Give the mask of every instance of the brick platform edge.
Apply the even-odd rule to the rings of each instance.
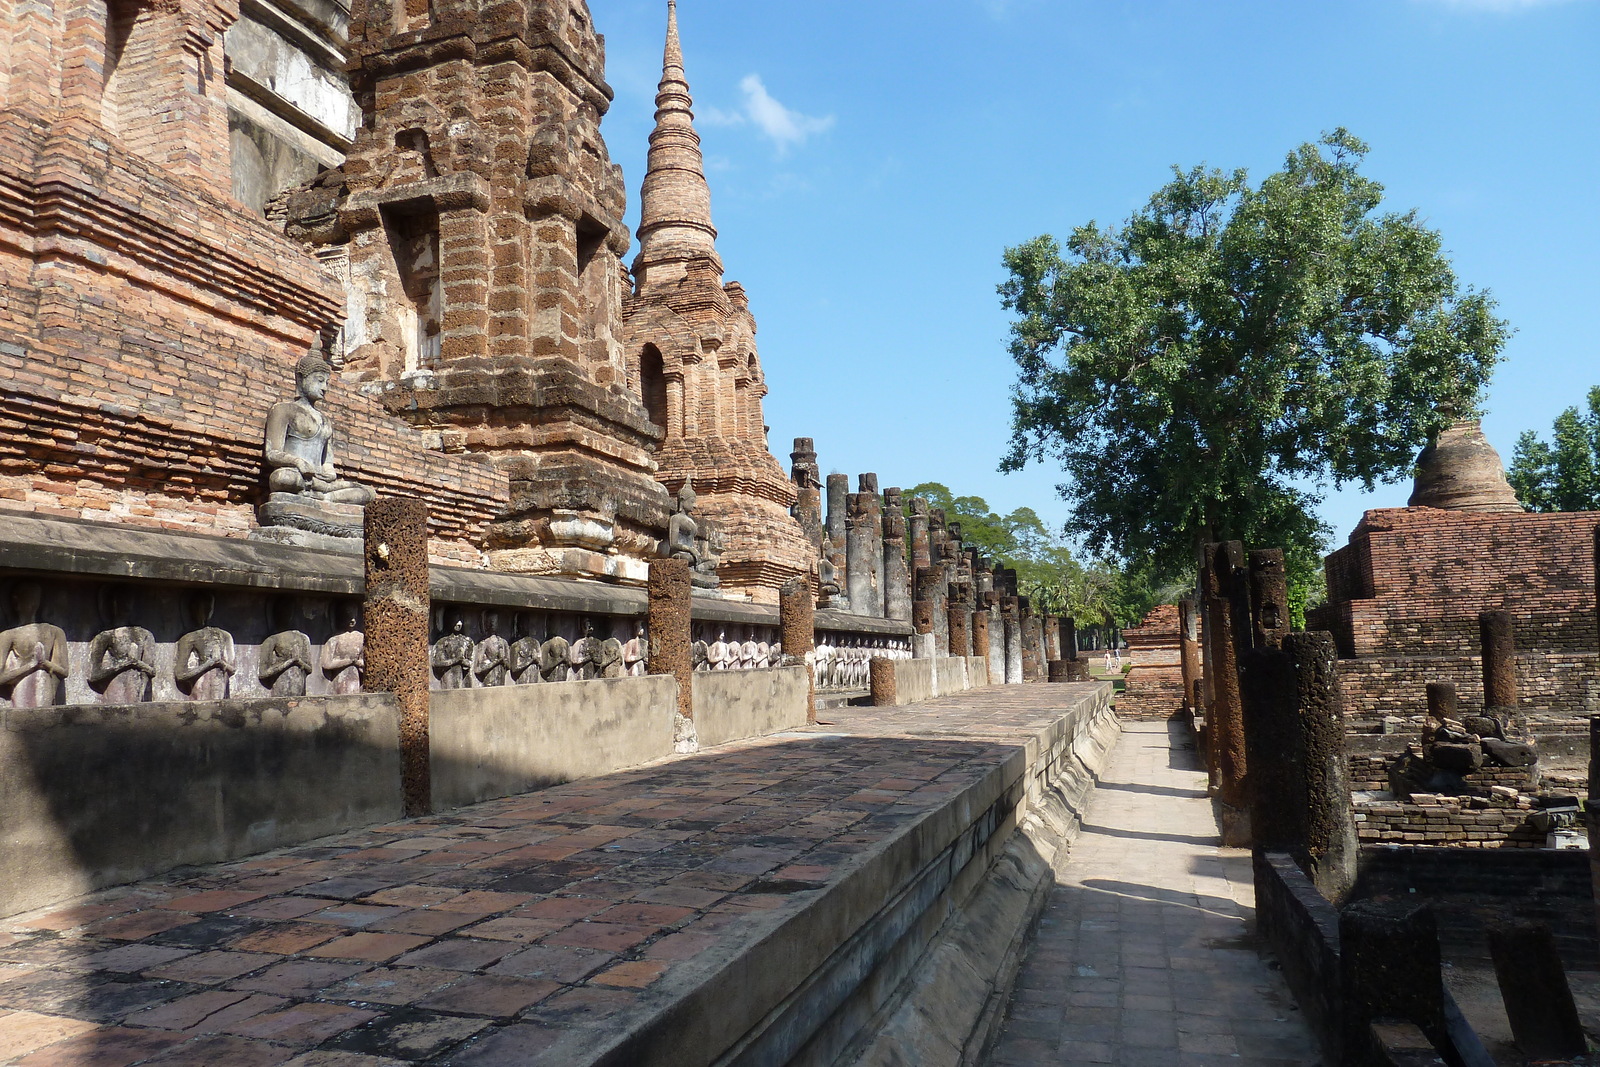
[[[1111,686],[1104,684],[1029,742],[1025,755],[1011,761],[1016,775],[1002,800],[983,818],[997,817],[1001,824],[980,847],[974,840],[973,856],[925,914],[947,917],[917,961],[908,968],[908,979],[895,998],[862,1030],[872,1036],[858,1055],[852,1051],[833,1062],[866,1064],[915,1062],[920,1067],[966,1067],[984,1062],[997,1034],[1030,934],[1082,824],[1087,803],[1121,731],[1110,705]]]

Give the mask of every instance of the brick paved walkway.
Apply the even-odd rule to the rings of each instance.
[[[356,831],[241,862],[186,870],[94,895],[69,907],[0,922],[0,1063],[24,1067],[276,1067],[392,1067],[419,1062],[467,1067],[526,1064],[547,1052],[559,1061],[578,1030],[631,1025],[796,912],[892,835],[986,774],[1095,687],[1075,684],[999,687],[903,709],[838,713],[835,723],[434,816]]]
[[[1315,1043],[1281,976],[1258,957],[1251,938],[1252,885],[1248,852],[1221,848],[1204,779],[1191,750],[1174,746],[1165,722],[1126,722],[1111,765],[1091,802],[1086,823],[1047,906],[1017,982],[992,1067],[1103,1063],[1142,1067],[1301,1067],[1320,1063]]]

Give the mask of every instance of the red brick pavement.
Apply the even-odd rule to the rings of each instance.
[[[127,1067],[131,1064],[323,1067],[379,1067],[420,1062],[477,1067],[521,1063],[574,1027],[615,1027],[672,997],[674,972],[718,954],[724,959],[843,876],[856,860],[984,774],[1085,695],[1089,685],[1005,686],[901,709],[834,710],[830,724],[428,817],[363,829],[234,863],[185,870],[0,923],[0,1063],[26,1067]]]

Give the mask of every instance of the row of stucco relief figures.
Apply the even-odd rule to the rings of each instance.
[[[852,637],[830,638],[824,635],[818,638],[814,657],[816,686],[820,689],[864,690],[870,685],[870,663],[873,658],[910,659],[912,655],[909,645],[901,640],[867,639]]]
[[[304,696],[313,671],[322,671],[325,691],[336,695],[361,692],[365,643],[353,610],[345,613],[345,629],[328,637],[315,657],[308,634],[292,627],[299,605],[286,598],[274,606],[274,622],[283,627],[261,640],[253,666],[261,688],[269,696]],[[40,584],[25,579],[13,585],[10,598],[17,625],[0,632],[0,695],[17,709],[57,705],[71,674],[70,644],[63,627],[38,620],[42,594]],[[103,587],[97,600],[107,626],[89,640],[82,667],[83,680],[101,703],[117,705],[151,701],[163,671],[154,633],[132,621],[134,593],[130,586]],[[168,670],[172,690],[187,700],[221,700],[230,696],[242,664],[234,637],[227,629],[211,624],[216,598],[206,591],[190,595],[185,606],[190,628],[175,640]]]
[[[646,674],[647,640],[643,623],[636,624],[634,635],[625,643],[614,637],[598,638],[592,620],[583,620],[581,636],[572,641],[549,632],[543,640],[532,636],[529,613],[519,613],[516,641],[498,635],[499,613],[491,609],[483,611],[483,628],[487,635],[476,642],[464,632],[465,618],[460,612],[452,613],[448,631],[436,640],[431,651],[431,666],[437,689],[454,689],[574,681],[642,675]]]

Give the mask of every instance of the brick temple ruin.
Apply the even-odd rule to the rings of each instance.
[[[1009,568],[983,557],[948,516],[868,474],[824,474],[813,438],[794,440],[787,470],[767,444],[752,297],[723,271],[674,0],[670,1],[638,233],[623,225],[629,182],[606,150],[605,44],[583,0],[113,3],[43,0],[0,7],[0,537],[0,918],[0,1029],[53,1020],[38,1039],[136,1063],[175,1051],[203,1063],[365,1050],[426,1018],[444,1063],[667,1063],[681,1046],[706,1062],[889,1062],[909,1040],[933,1062],[967,1062],[991,1044],[1025,942],[1118,737],[1107,684],[1088,682],[1069,620],[1035,611]],[[1575,849],[1599,754],[1593,517],[1521,514],[1476,424],[1460,423],[1425,452],[1411,508],[1371,511],[1328,565],[1330,595],[1305,634],[1289,634],[1281,552],[1210,545],[1196,595],[1133,628],[1125,719],[1195,713],[1225,836],[1253,850],[1262,932],[1330,1047],[1466,1041],[1438,985],[1440,956],[1588,989],[1594,969],[1590,854]],[[1404,948],[1415,1011],[1374,1027],[1388,938]],[[1535,928],[1484,939],[1488,911]]]

